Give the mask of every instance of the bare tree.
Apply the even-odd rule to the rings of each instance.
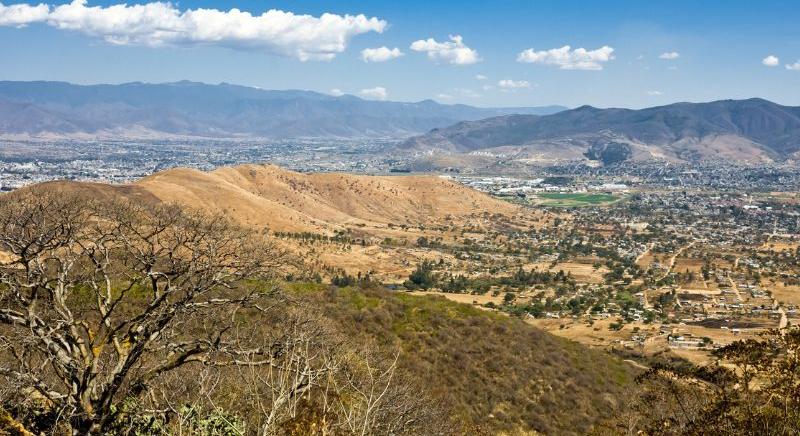
[[[361,348],[354,348],[345,356],[336,376],[332,378],[332,406],[337,418],[335,425],[345,433],[356,435],[381,434],[449,434],[454,431],[448,425],[445,409],[437,402],[428,397],[420,387],[401,374],[399,367],[400,350],[390,354],[380,352],[377,344],[369,343],[361,344]]]
[[[268,365],[250,365],[237,367],[239,379],[245,382],[243,392],[251,404],[256,407],[255,413],[259,420],[258,433],[262,435],[270,435],[280,433],[285,422],[296,417],[300,408],[305,404],[313,402],[315,396],[324,398],[329,380],[339,369],[340,361],[340,341],[336,340],[336,335],[326,327],[324,321],[303,307],[289,309],[283,313],[280,320],[264,320],[272,327],[266,332],[262,329],[260,340],[266,344],[281,344],[282,353],[271,360]]]
[[[222,217],[196,214],[171,205],[136,205],[122,201],[90,201],[60,191],[38,192],[3,197],[0,213],[0,376],[23,395],[39,395],[64,417],[75,434],[98,434],[110,426],[114,417],[112,404],[120,398],[140,395],[159,376],[191,363],[211,366],[264,364],[280,353],[285,344],[247,348],[229,334],[239,311],[264,311],[276,301],[273,287],[249,283],[246,279],[269,277],[284,261],[280,252],[255,234],[237,228]],[[221,324],[219,314],[228,314],[230,322]]]
[[[262,340],[268,343],[284,342],[284,353],[267,365],[245,366],[236,367],[245,386],[244,392],[248,403],[256,406],[255,415],[260,416],[259,435],[307,433],[365,435],[370,434],[447,434],[447,418],[441,405],[430,399],[398,369],[400,352],[387,353],[375,342],[357,343],[329,328],[322,317],[315,316],[303,302],[293,306],[292,313],[285,315],[282,323],[270,323],[278,328],[273,332],[265,334]]]

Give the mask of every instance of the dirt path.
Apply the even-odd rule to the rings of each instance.
[[[735,282],[730,275],[730,273],[729,272],[727,277],[729,281],[730,285],[732,289],[735,293],[739,302],[743,302],[745,300],[743,300],[739,289],[737,284]]]
[[[674,253],[670,260],[668,269],[667,270],[662,277],[657,280],[662,280],[666,278],[672,271],[676,262],[677,258],[685,251],[695,245],[695,242],[691,242]]]
[[[651,244],[647,244],[645,251],[638,255],[635,260],[634,263],[638,265],[639,261],[650,252],[654,244],[655,243],[649,243]]]
[[[785,311],[782,307],[778,307],[778,310],[781,315],[780,321],[779,322],[778,329],[781,330],[786,329],[788,326],[788,318]]]
[[[646,288],[642,290],[643,298],[643,307],[646,309],[650,309],[653,307],[652,306],[649,302],[647,294],[647,290]]]

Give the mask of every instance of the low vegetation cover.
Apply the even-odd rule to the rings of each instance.
[[[383,346],[402,350],[399,371],[415,379],[450,411],[450,426],[460,434],[535,431],[547,434],[584,434],[599,420],[615,412],[624,393],[633,383],[637,370],[628,364],[605,353],[547,334],[526,324],[520,320],[437,297],[419,296],[387,291],[377,287],[363,289],[326,287],[324,292],[315,294],[328,316],[336,320],[348,335],[368,338]]]

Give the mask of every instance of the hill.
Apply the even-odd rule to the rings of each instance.
[[[290,281],[280,284],[291,301],[304,303],[310,312],[325,319],[335,335],[347,338],[350,344],[377,344],[381,352],[391,356],[399,349],[397,380],[407,381],[419,398],[430,398],[447,413],[447,428],[455,434],[586,434],[594,425],[613,417],[623,405],[625,393],[632,385],[637,369],[608,354],[546,333],[517,318],[433,296],[416,296],[368,284],[361,287],[341,287]],[[296,225],[301,217],[329,227],[360,222],[384,226],[396,213],[399,218],[425,224],[449,215],[473,223],[480,221],[469,217],[485,213],[519,213],[515,206],[500,202],[440,178],[408,176],[384,177],[353,176],[341,174],[300,174],[269,166],[250,165],[207,172],[179,169],[163,172],[126,186],[65,182],[54,182],[50,186],[83,194],[91,198],[126,197],[140,203],[171,201],[216,212],[224,212],[241,223],[248,223],[258,230],[259,225]],[[212,400],[219,406],[252,420],[253,405],[230,392],[246,392],[240,374],[233,372]],[[320,251],[304,253],[304,260],[321,256]],[[25,193],[22,189],[0,197],[6,199]],[[292,318],[277,313],[272,321]],[[40,185],[26,189],[34,190],[48,187]],[[227,319],[227,311],[215,315]]]
[[[535,108],[480,108],[463,105],[443,105],[430,100],[412,103],[364,100],[351,95],[334,96],[308,91],[291,90],[277,91],[226,84],[212,85],[187,81],[159,84],[134,83],[84,86],[60,82],[22,82],[2,81],[0,85],[0,135],[17,138],[140,138],[176,137],[245,138],[407,136],[462,121],[513,113],[546,114],[566,109],[558,106]]]
[[[520,219],[511,224],[509,218],[522,213],[521,208],[440,177],[404,175],[398,176],[369,176],[334,173],[303,174],[268,165],[244,165],[235,167],[223,167],[211,172],[180,168],[160,172],[129,185],[113,185],[59,181],[27,188],[32,189],[42,186],[79,192],[91,198],[126,197],[138,202],[173,202],[190,208],[224,214],[242,226],[262,231],[295,235],[281,240],[284,247],[301,258],[314,260],[317,270],[343,269],[351,273],[373,271],[383,280],[402,281],[420,259],[430,258],[433,254],[417,248],[414,243],[419,237],[454,239],[464,237],[458,229],[465,227],[518,225],[526,221]],[[333,244],[320,249],[303,242],[303,238],[328,238],[337,235],[347,235],[345,245]],[[383,241],[398,241],[400,254],[383,246]]]
[[[378,289],[333,288],[326,291],[297,287],[306,291],[316,305],[350,337],[376,340],[385,347],[397,346],[402,350],[400,368],[452,411],[451,418],[459,433],[498,434],[549,434],[570,435],[587,434],[593,425],[612,416],[625,402],[625,392],[632,386],[636,372],[634,367],[606,353],[548,334],[517,319],[446,300],[442,297],[421,297]]]
[[[1,378],[19,389],[4,389],[0,396],[0,429],[8,421],[4,409],[38,434],[91,427],[79,418],[97,420],[101,434],[173,434],[175,427],[190,434],[318,434],[583,434],[618,412],[638,370],[616,357],[545,333],[520,319],[438,297],[413,296],[367,281],[355,288],[277,278],[290,259],[259,235],[197,214],[185,214],[171,207],[150,207],[143,188],[60,184],[92,198],[119,195],[140,196],[141,208],[110,202],[87,202],[79,195],[43,191],[41,186],[0,195],[3,249],[12,254],[0,271],[9,287],[4,334],[10,345],[0,355],[3,364],[26,372],[5,371]],[[99,389],[114,389],[103,403],[72,392],[72,380],[84,379]],[[221,422],[192,429],[188,419],[203,421],[206,413],[217,413]],[[73,354],[63,351],[55,362],[49,347],[71,348],[73,343],[88,344]],[[69,419],[60,418],[65,402],[101,415],[70,411]],[[21,354],[14,350],[36,341],[44,352]],[[65,317],[83,329],[59,330]],[[18,292],[32,281],[47,291]],[[37,330],[32,332],[23,316],[36,319]],[[46,337],[66,338],[71,342],[56,345]],[[39,268],[43,261],[68,267]],[[234,433],[208,429],[238,428]],[[386,431],[409,421],[400,431]],[[22,384],[33,378],[36,389]]]
[[[574,159],[578,156],[588,159],[611,163],[633,159],[650,159],[654,158],[687,160],[720,159],[751,161],[784,159],[797,157],[800,147],[800,107],[783,106],[761,99],[715,101],[707,103],[680,103],[638,110],[622,109],[602,109],[586,106],[545,116],[527,115],[508,115],[476,121],[465,121],[443,129],[434,129],[425,135],[410,139],[402,147],[413,150],[442,150],[461,153],[483,150],[510,148],[530,154],[538,153],[554,159]]]
[[[107,198],[117,196],[152,202],[173,202],[189,207],[227,215],[243,226],[286,232],[316,232],[331,233],[349,227],[378,230],[393,226],[409,225],[416,226],[437,223],[448,218],[460,218],[489,211],[493,213],[510,215],[519,212],[518,207],[440,177],[408,175],[396,176],[371,176],[342,173],[302,173],[286,170],[273,165],[251,165],[223,167],[210,172],[186,168],[175,168],[156,173],[129,185],[111,185],[96,183],[58,181],[30,187],[46,186],[84,193],[90,197]]]
[[[514,206],[450,181],[434,176],[368,176],[339,173],[325,173],[305,174],[286,170],[270,165],[243,165],[235,167],[224,167],[211,172],[188,169],[174,169],[154,174],[135,183],[132,189],[146,192],[162,201],[179,203],[211,211],[224,212],[242,224],[279,231],[313,231],[332,232],[348,226],[366,228],[384,228],[390,223],[397,225],[407,224],[416,226],[430,224],[451,216],[459,217],[482,211],[511,214],[518,209]]]

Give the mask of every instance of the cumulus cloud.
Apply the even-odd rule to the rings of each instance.
[[[34,5],[22,4],[18,4],[6,6],[0,3],[0,26],[6,26],[23,27],[30,23],[41,22],[47,19],[50,12],[50,7],[45,4]]]
[[[647,95],[652,96],[662,96],[663,94],[663,92],[656,90],[650,90],[652,91],[647,91]]]
[[[357,35],[370,32],[383,32],[387,25],[386,21],[373,17],[369,18],[364,15],[341,15],[325,13],[317,17],[272,9],[257,15],[234,8],[227,11],[200,8],[181,11],[171,3],[157,2],[130,5],[88,6],[86,0],[75,0],[70,3],[50,7],[46,5],[32,6],[24,4],[0,7],[0,25],[23,25],[40,21],[59,29],[78,32],[102,39],[109,43],[118,45],[177,46],[215,45],[244,50],[259,50],[280,55],[294,57],[300,60],[329,60],[345,50],[351,38]]]
[[[673,51],[672,52],[668,52],[662,53],[659,57],[659,59],[670,60],[678,59],[680,56],[679,52]]]
[[[446,100],[452,100],[454,97],[452,95],[444,93],[440,93],[435,96],[439,99]]]
[[[384,62],[401,57],[405,54],[398,48],[390,49],[384,46],[377,48],[368,48],[361,51],[361,59],[365,62]]]
[[[528,81],[522,80],[517,81],[510,79],[505,79],[498,81],[497,86],[503,89],[530,89],[531,85]]]
[[[476,81],[477,80],[487,80],[488,78],[488,77],[482,74],[479,74],[475,76]]]
[[[792,64],[786,64],[785,67],[788,70],[800,71],[800,60],[798,60],[798,61]]]
[[[362,89],[359,94],[367,98],[379,100],[385,100],[388,96],[388,92],[385,87],[377,86],[372,88]]]
[[[341,89],[335,88],[334,88],[329,91],[329,94],[335,97],[339,97],[344,95],[344,93]]]
[[[425,52],[430,59],[436,62],[440,62],[455,65],[465,65],[474,64],[482,60],[477,51],[470,48],[463,43],[463,38],[459,35],[449,35],[450,41],[442,42],[438,42],[432,38],[425,40],[418,40],[413,42],[410,47],[411,50],[419,52]]]
[[[769,67],[774,67],[778,66],[780,62],[779,58],[773,55],[769,55],[762,60],[762,64]]]
[[[518,55],[517,61],[524,63],[534,63],[555,66],[565,70],[603,70],[603,63],[614,59],[614,49],[608,46],[604,46],[594,50],[587,50],[583,48],[579,48],[572,50],[569,44],[565,46],[548,50],[536,51],[531,48],[525,50]]]

